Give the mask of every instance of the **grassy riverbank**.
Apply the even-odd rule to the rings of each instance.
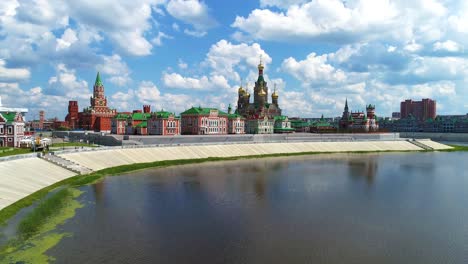
[[[460,151],[468,151],[468,146],[464,146],[454,145],[447,144],[447,145],[452,147],[452,149],[442,150],[441,151],[449,152]]]
[[[0,150],[0,157],[12,156],[14,155],[27,154],[32,153],[31,149],[27,148],[26,149],[18,148],[11,148],[1,147]]]
[[[54,148],[71,147],[97,147],[97,145],[92,144],[88,144],[80,142],[65,142],[63,143],[54,143],[50,145],[50,148]]]

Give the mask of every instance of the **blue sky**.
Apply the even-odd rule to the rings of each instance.
[[[257,75],[256,67],[262,54],[270,90],[276,84],[279,91],[279,102],[286,115],[309,117],[340,115],[347,97],[352,110],[362,110],[367,103],[376,104],[378,116],[389,116],[392,111],[399,111],[399,101],[409,98],[418,99],[429,97],[437,100],[438,114],[464,114],[468,112],[468,60],[465,48],[468,44],[468,5],[465,1],[435,0],[394,1],[386,0],[266,0],[238,1],[216,0],[131,0],[70,1],[48,0],[2,0],[0,4],[0,93],[3,105],[30,108],[29,118],[37,118],[37,111],[44,109],[48,117],[65,117],[68,100],[79,100],[80,109],[88,106],[96,71],[101,72],[110,106],[122,111],[141,109],[142,104],[151,104],[153,108],[180,112],[194,105],[201,105],[226,109],[228,104],[235,105],[238,88],[242,80],[251,92]]]

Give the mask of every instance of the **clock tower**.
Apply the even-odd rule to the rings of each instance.
[[[101,108],[107,108],[107,99],[104,94],[104,86],[102,82],[100,77],[100,73],[98,72],[97,74],[95,83],[93,89],[93,95],[90,99],[90,101],[91,107],[100,112],[98,109]]]

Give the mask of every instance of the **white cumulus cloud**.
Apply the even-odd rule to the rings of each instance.
[[[30,70],[26,68],[10,68],[6,67],[6,64],[5,60],[0,59],[0,81],[20,80],[24,80],[29,78],[30,76]]]

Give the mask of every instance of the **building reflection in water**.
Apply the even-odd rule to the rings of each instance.
[[[105,180],[102,180],[92,185],[93,187],[95,198],[96,202],[101,202],[104,196],[105,186]]]
[[[365,179],[368,184],[371,185],[374,183],[375,178],[378,168],[378,163],[377,161],[378,157],[374,155],[373,155],[359,157],[351,157],[348,161],[349,174],[352,178],[357,179]]]

